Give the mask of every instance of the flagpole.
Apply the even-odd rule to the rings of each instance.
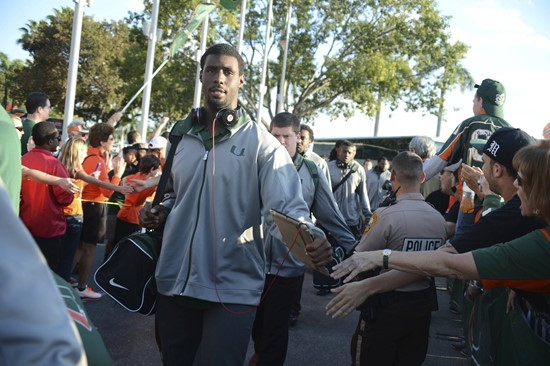
[[[203,21],[202,29],[201,42],[200,50],[197,50],[196,58],[197,62],[197,66],[195,83],[195,87],[193,107],[198,108],[200,107],[201,99],[201,91],[200,72],[201,70],[200,59],[202,55],[206,50],[206,45],[208,33],[209,14],[207,14]]]
[[[148,36],[149,40],[148,45],[146,65],[145,76],[145,88],[143,93],[141,122],[140,127],[140,133],[143,139],[147,140],[147,131],[149,116],[149,112],[151,89],[152,73],[154,66],[155,45],[157,40],[157,28],[159,5],[160,0],[153,0],[153,6],[151,18],[151,28]]]
[[[238,40],[237,49],[239,53],[242,53],[242,47],[243,39],[245,24],[246,8],[247,4],[247,0],[242,0],[241,4],[240,23],[239,36]]]
[[[77,81],[78,63],[80,48],[80,44],[84,7],[86,5],[90,6],[89,0],[74,0],[75,6],[72,31],[67,84],[67,88],[65,101],[64,118],[62,133],[62,141],[66,141],[68,137],[67,127],[72,121],[74,113],[75,95]]]
[[[273,0],[269,0],[268,5],[268,18],[266,27],[265,44],[262,71],[260,82],[259,92],[259,96],[257,114],[257,122],[261,122],[261,112],[263,105],[263,98],[266,91],[265,81],[267,72],[268,50],[269,50],[270,36],[272,16],[272,10]]]
[[[292,1],[289,1],[288,5],[286,21],[285,40],[284,50],[283,57],[282,66],[281,77],[278,96],[277,95],[277,100],[276,113],[282,112],[284,107],[285,91],[284,87],[285,87],[286,68],[289,43],[290,33],[291,28],[290,26]]]
[[[168,58],[163,61],[163,62],[155,71],[148,80],[145,81],[145,82],[121,111],[123,114],[126,110],[137,97],[143,90],[147,85],[151,83],[153,79],[163,67],[167,64],[170,59]]]

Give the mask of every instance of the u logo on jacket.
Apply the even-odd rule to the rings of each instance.
[[[244,154],[245,148],[242,148],[240,152],[240,153],[237,154],[236,151],[237,147],[234,145],[232,145],[232,147],[230,151],[233,154],[237,156],[243,156]]]

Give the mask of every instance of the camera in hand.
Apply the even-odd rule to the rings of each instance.
[[[382,185],[382,189],[389,191],[393,191],[393,187],[391,182],[390,180],[386,180]]]

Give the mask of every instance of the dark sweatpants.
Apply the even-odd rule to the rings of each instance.
[[[156,317],[162,350],[162,361],[164,366],[178,365],[200,365],[223,366],[243,365],[245,359],[256,308],[248,305],[226,304],[227,309],[218,303],[204,301],[199,304],[190,302],[188,298],[177,296],[173,297],[157,294],[156,307]]]
[[[288,278],[282,277],[277,277],[260,304],[257,310],[252,332],[252,336],[255,351],[259,356],[259,361],[258,365],[266,366],[283,365],[285,360],[288,346],[288,318],[293,299],[293,295],[301,285],[304,276],[302,276]],[[263,297],[275,276],[271,275],[266,275]]]

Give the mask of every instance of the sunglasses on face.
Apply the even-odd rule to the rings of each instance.
[[[17,129],[19,132],[23,132],[24,128],[23,126],[14,126],[16,130]]]
[[[522,177],[518,175],[517,176],[517,182],[518,186],[523,186],[523,182],[524,184]]]

